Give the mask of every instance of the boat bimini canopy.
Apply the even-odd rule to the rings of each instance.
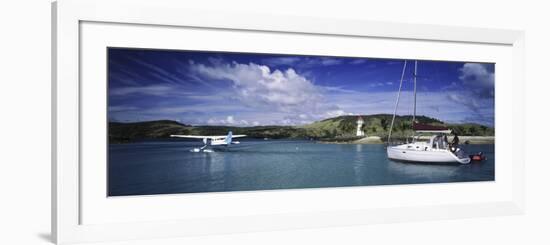
[[[424,124],[414,123],[413,126],[413,130],[418,133],[433,133],[450,134],[451,132],[452,131],[448,128],[444,126],[440,126]]]

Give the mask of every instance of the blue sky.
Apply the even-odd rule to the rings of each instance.
[[[138,49],[108,48],[108,74],[109,102],[108,115],[110,121],[129,122],[167,119],[194,125],[219,125],[242,126],[269,125],[301,125],[328,118],[343,115],[373,114],[384,113],[392,114],[399,85],[399,81],[405,60],[285,55]],[[417,114],[437,118],[448,123],[477,123],[489,126],[494,126],[494,64],[433,61],[418,61],[417,94]],[[412,114],[414,60],[408,60],[398,114],[403,115]]]

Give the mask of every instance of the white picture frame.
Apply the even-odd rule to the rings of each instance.
[[[52,237],[57,244],[66,243],[161,238],[180,236],[334,226],[343,225],[388,223],[395,222],[522,214],[524,210],[524,169],[525,165],[524,146],[524,35],[522,31],[367,21],[343,20],[290,16],[261,15],[253,13],[213,12],[188,9],[184,2],[139,0],[135,1],[119,1],[63,0],[52,3],[52,84]],[[212,30],[292,34],[332,37],[436,42],[442,45],[469,44],[504,47],[509,76],[504,85],[497,86],[497,96],[514,96],[513,100],[497,100],[503,109],[505,105],[508,120],[496,127],[506,131],[507,143],[509,167],[503,178],[496,178],[495,185],[474,184],[470,185],[437,184],[424,186],[395,186],[367,190],[381,196],[399,194],[402,189],[414,193],[421,188],[419,196],[448,191],[466,192],[476,188],[476,194],[480,195],[497,188],[499,195],[486,200],[478,199],[441,202],[393,205],[389,200],[383,209],[384,200],[379,200],[376,207],[346,206],[336,203],[329,208],[309,211],[266,209],[263,213],[200,215],[194,217],[152,220],[148,216],[142,220],[97,220],[89,224],[82,222],[84,202],[87,198],[82,186],[87,169],[82,167],[82,99],[81,81],[83,33],[82,26],[86,23],[111,23],[131,26],[184,28]],[[266,196],[283,200],[311,192],[281,191],[267,193],[249,192],[246,197]],[[311,190],[312,195],[336,195],[342,198],[349,198],[354,189],[335,189]],[[175,206],[177,195],[166,198],[148,197],[147,206],[150,200],[155,200],[155,205]],[[204,194],[212,198],[232,198],[231,194]],[[133,197],[136,202],[143,197]],[[151,211],[150,216],[160,215]]]

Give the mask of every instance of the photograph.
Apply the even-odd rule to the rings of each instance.
[[[107,47],[107,179],[107,197],[121,196],[327,188],[348,188],[370,186],[495,181],[495,63],[484,62],[336,56],[293,54]]]

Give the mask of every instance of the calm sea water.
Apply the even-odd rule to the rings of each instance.
[[[262,141],[245,139],[238,145],[233,145],[228,149],[217,149],[211,153],[194,153],[189,150],[201,145],[198,141],[154,141],[126,144],[113,144],[109,146],[108,189],[110,196],[157,194],[209,192],[305,188],[403,184],[479,181],[494,181],[494,145],[464,145],[460,147],[470,153],[482,151],[487,157],[487,161],[467,165],[451,164],[420,164],[396,162],[387,159],[384,145],[324,144],[307,141],[276,140]]]

